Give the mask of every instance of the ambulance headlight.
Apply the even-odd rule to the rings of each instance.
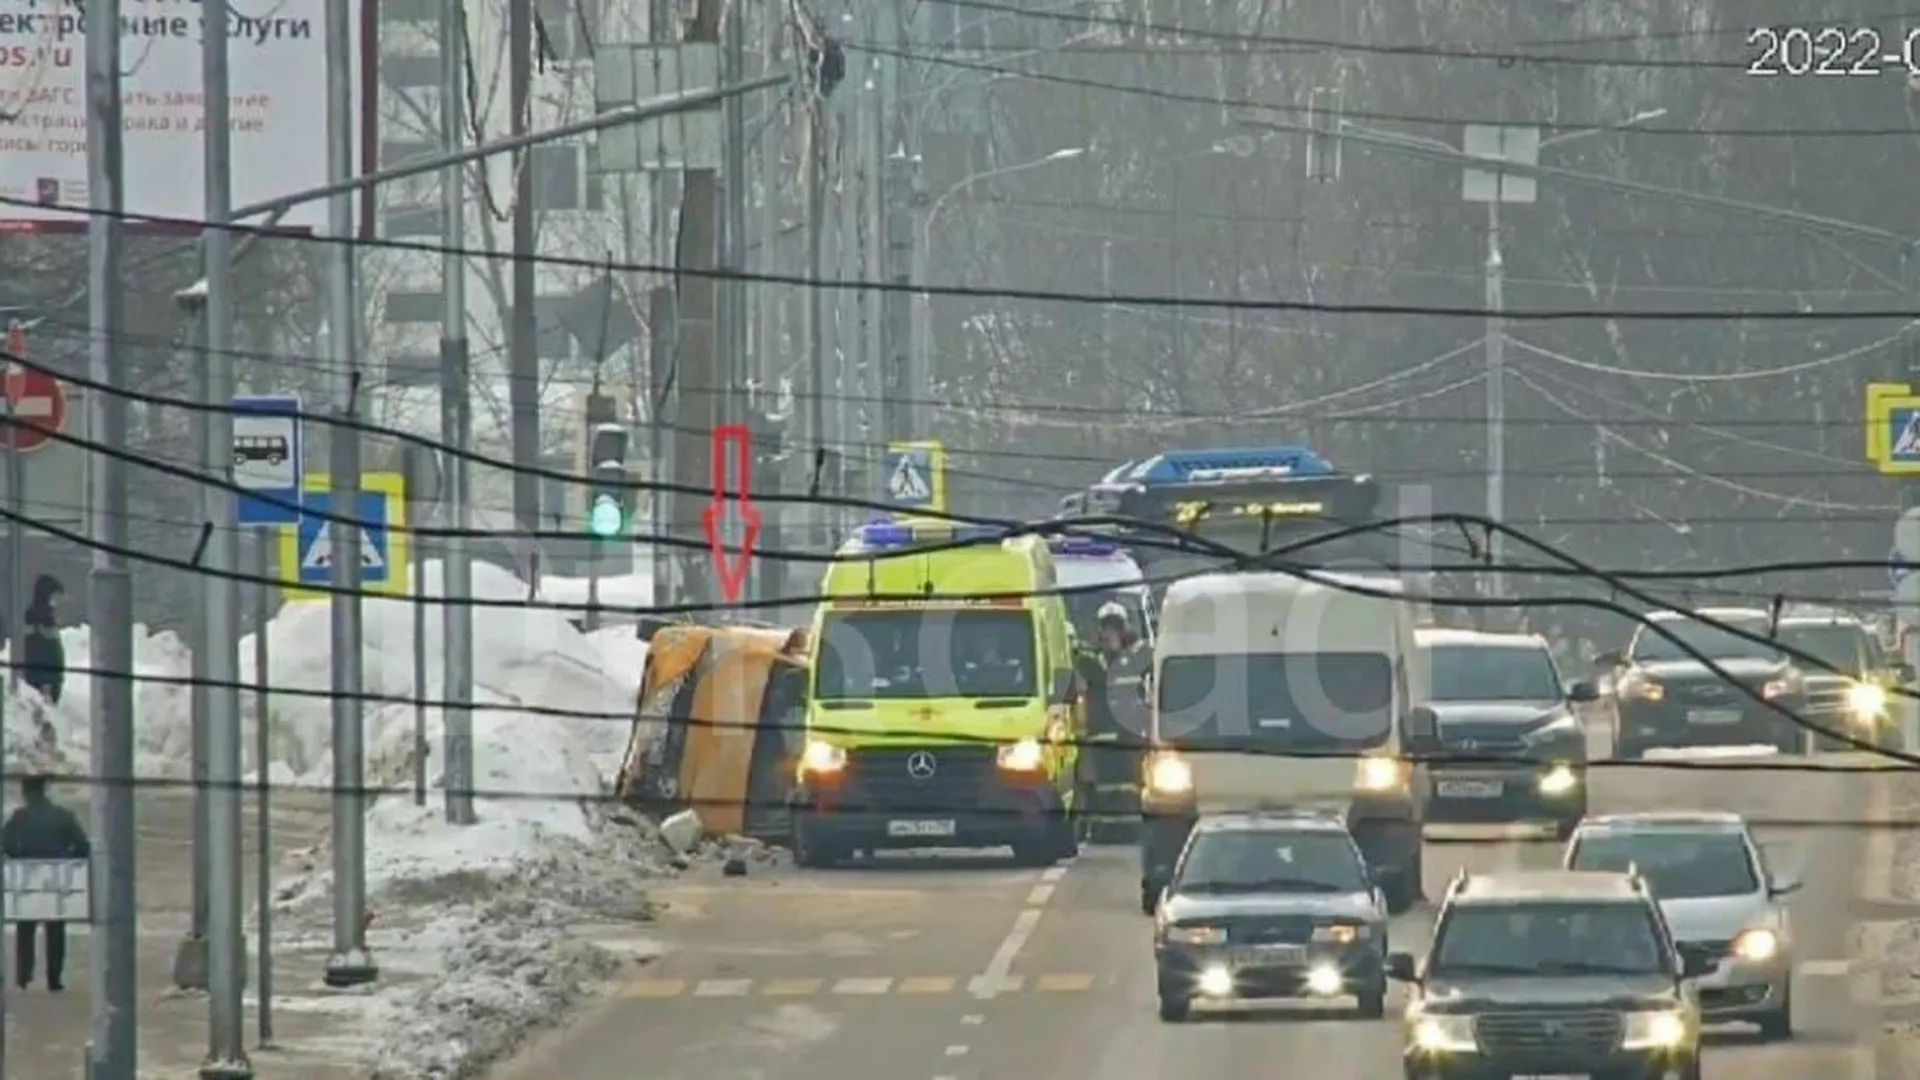
[[[1017,772],[1032,772],[1040,770],[1045,764],[1044,749],[1036,739],[1025,738],[1011,744],[999,747],[997,753],[997,762],[1001,769]]]
[[[1412,1040],[1418,1049],[1435,1054],[1458,1053],[1472,1053],[1478,1049],[1471,1017],[1462,1015],[1425,1015],[1413,1023]]]
[[[1394,758],[1374,756],[1368,756],[1358,759],[1355,784],[1358,789],[1365,792],[1390,792],[1406,789],[1410,772],[1404,762]]]
[[[820,740],[808,740],[803,749],[800,759],[801,769],[805,772],[817,774],[836,773],[845,767],[847,755],[845,748]]]

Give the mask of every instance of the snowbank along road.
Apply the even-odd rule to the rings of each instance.
[[[1149,923],[1137,910],[1137,862],[1129,847],[1094,847],[1069,864],[1042,871],[1014,870],[995,860],[933,859],[832,871],[783,870],[743,880],[689,878],[656,894],[666,902],[667,955],[622,979],[610,997],[495,1072],[496,1080],[544,1080],[562,1069],[574,1080],[630,1080],[637,1061],[660,1080],[833,1080],[853,1076],[962,1080],[1012,1077],[1215,1080],[1270,1074],[1283,1063],[1292,1076],[1400,1076],[1397,989],[1386,1021],[1359,1021],[1344,1013],[1290,1007],[1250,1014],[1197,1015],[1189,1024],[1163,1024],[1156,1019]],[[1883,778],[1833,772],[1716,772],[1616,768],[1595,771],[1593,812],[1702,806],[1792,822],[1761,828],[1764,843],[1796,845],[1804,855],[1806,887],[1796,896],[1798,1034],[1792,1042],[1767,1044],[1737,1029],[1711,1037],[1705,1069],[1709,1078],[1901,1077],[1899,1037],[1883,1032],[1883,964],[1859,960],[1873,879],[1862,868],[1894,865],[1890,835],[1843,827],[1889,795]],[[1437,896],[1455,871],[1552,865],[1560,851],[1551,841],[1429,842],[1426,888]],[[1433,912],[1423,906],[1393,922],[1395,948],[1423,946]],[[1908,951],[1920,951],[1920,934],[1901,926]]]

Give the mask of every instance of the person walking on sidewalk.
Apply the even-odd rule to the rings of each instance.
[[[37,691],[51,704],[59,704],[64,686],[65,658],[58,620],[58,603],[65,589],[57,578],[44,574],[35,579],[31,603],[25,612],[25,636],[22,654],[22,680]]]
[[[33,860],[86,859],[90,854],[90,839],[73,811],[50,800],[48,776],[36,775],[22,781],[22,804],[11,813],[0,830],[0,848],[8,859]],[[15,960],[15,983],[24,990],[31,984],[36,964],[36,932],[42,924],[30,921],[16,923]],[[66,948],[66,927],[64,922],[46,922],[47,988],[55,992],[62,991]]]

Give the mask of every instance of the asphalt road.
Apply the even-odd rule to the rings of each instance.
[[[713,878],[668,889],[670,952],[568,1027],[541,1040],[494,1075],[511,1080],[544,1080],[562,1069],[574,1080],[833,1080],[861,1076],[929,1080],[1003,1077],[1208,1080],[1274,1074],[1384,1078],[1398,1075],[1397,989],[1386,1021],[1365,1022],[1334,1012],[1285,1008],[1261,1014],[1198,1015],[1190,1024],[1165,1025],[1155,1017],[1148,922],[1137,910],[1137,868],[1131,849],[1103,846],[1048,872],[1014,870],[992,860],[822,872],[780,871],[744,881]],[[1764,841],[1797,846],[1805,855],[1806,887],[1796,898],[1798,1039],[1769,1046],[1740,1033],[1713,1037],[1706,1065],[1707,1077],[1771,1080],[1861,1076],[1860,1033],[1878,1019],[1851,1000],[1848,951],[1861,854],[1859,838],[1844,829],[1802,825],[1765,829]],[[1593,810],[1718,806],[1761,818],[1839,822],[1859,814],[1867,779],[1835,773],[1712,773],[1635,768],[1596,775]],[[1427,856],[1428,892],[1436,896],[1459,866],[1487,869],[1550,864],[1558,853],[1551,841],[1432,842]],[[1432,913],[1422,907],[1397,920],[1391,931],[1399,948],[1423,944]]]

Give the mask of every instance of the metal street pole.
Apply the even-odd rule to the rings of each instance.
[[[1488,230],[1485,266],[1485,295],[1486,317],[1485,346],[1487,468],[1486,515],[1494,523],[1504,523],[1506,427],[1505,376],[1504,264],[1501,240],[1500,201],[1496,198],[1487,202]],[[1489,564],[1499,567],[1504,546],[1502,534],[1494,530],[1487,538]],[[1496,572],[1488,578],[1490,596],[1499,597],[1505,592],[1502,576]]]
[[[441,441],[450,448],[444,465],[445,489],[442,498],[452,534],[444,543],[442,563],[443,710],[443,778],[445,818],[452,824],[471,824],[476,820],[472,800],[474,762],[471,729],[474,688],[472,591],[470,461],[473,445],[470,348],[468,341],[464,250],[466,233],[465,162],[455,162],[441,172],[442,208],[448,251],[442,255],[443,306],[441,344]],[[443,7],[440,138],[442,151],[450,157],[461,151],[465,140],[463,31],[459,6],[450,4]]]
[[[211,681],[207,667],[214,651],[203,583],[198,604],[191,617],[190,696],[190,775],[192,782],[192,872],[190,925],[176,952],[172,972],[175,987],[186,990],[205,990],[208,985],[207,937],[209,918],[209,776],[207,727]],[[192,354],[181,359],[195,374],[196,400],[217,406],[212,389],[210,367],[202,361],[206,353],[206,323],[203,309],[192,317]],[[208,478],[219,474],[220,459],[210,440],[211,413],[195,409],[189,420],[199,470]],[[216,522],[210,503],[216,485],[203,482],[194,493],[201,521]]]
[[[538,328],[535,273],[536,217],[533,159],[530,149],[515,152],[513,167],[516,180],[512,217],[511,311],[508,330],[511,456],[515,467],[512,485],[513,512],[516,527],[528,536],[540,527],[540,449]],[[534,45],[533,0],[508,0],[508,67],[510,130],[516,136],[530,132],[532,71]],[[530,560],[530,584],[537,584],[539,560],[536,553]]]
[[[99,786],[93,802],[90,888],[97,932],[90,964],[93,1037],[88,1046],[86,1074],[90,1080],[135,1080],[138,1071],[137,992],[138,914],[135,874],[133,660],[133,616],[129,569],[128,472],[123,455],[129,450],[127,399],[119,392],[129,381],[119,358],[124,333],[121,224],[124,202],[121,36],[115,32],[86,34],[89,204],[95,212],[88,226],[89,377],[102,389],[89,394],[89,435],[108,449],[91,463],[91,532],[95,542],[89,579],[89,637],[93,671],[89,710],[93,776]],[[87,13],[96,26],[118,27],[121,0],[94,0]]]
[[[720,258],[723,268],[738,273],[746,270],[748,197],[746,97],[734,96],[722,104],[723,142]],[[758,371],[746,352],[749,299],[748,284],[737,278],[722,282],[717,299],[720,325],[716,328],[722,374],[717,384],[729,400],[720,404],[715,416],[746,423],[752,403],[746,390]],[[745,6],[735,3],[723,14],[721,75],[722,81],[740,80],[746,73]],[[761,559],[753,558],[746,596],[756,601],[765,595]],[[592,584],[596,591],[603,544],[595,544],[593,563],[596,572]],[[597,623],[597,595],[588,616]],[[757,460],[759,448],[750,451],[750,460]]]
[[[256,573],[253,654],[255,721],[255,766],[258,782],[256,801],[258,844],[256,870],[258,993],[258,1037],[260,1047],[271,1047],[273,1038],[273,847],[271,839],[271,779],[269,767],[273,756],[270,692],[271,665],[269,627],[272,617],[273,586],[269,585],[274,568],[273,531],[256,530],[254,544]]]
[[[207,695],[209,920],[207,937],[209,1001],[208,1052],[199,1072],[204,1079],[252,1077],[253,1073],[244,1044],[244,994],[246,955],[242,858],[242,754],[238,681],[237,575],[240,571],[234,491],[221,482],[232,480],[233,417],[228,410],[237,388],[233,348],[233,233],[227,228],[232,208],[232,145],[228,54],[229,38],[224,34],[205,34],[202,43],[205,174],[206,367],[209,399],[207,438],[212,448],[226,448],[223,463],[208,477],[206,507],[213,530],[204,561],[204,604],[208,627]],[[207,26],[225,27],[229,17],[227,0],[206,0],[202,12]]]
[[[362,537],[358,524],[361,453],[357,395],[359,388],[359,312],[355,297],[354,198],[344,190],[329,199],[328,230],[334,241],[328,248],[327,288],[330,358],[337,376],[336,423],[329,434],[329,502],[336,516],[323,535],[330,559],[331,609],[331,724],[334,790],[332,802],[333,940],[323,978],[328,987],[362,985],[378,976],[364,943],[365,817],[361,629]],[[351,179],[355,171],[355,135],[351,110],[344,104],[354,99],[353,51],[357,43],[351,4],[328,4],[326,12],[327,108],[327,161],[330,180]]]
[[[805,289],[804,323],[808,365],[807,434],[809,444],[817,450],[843,438],[845,433],[827,430],[827,397],[839,391],[828,379],[823,288]],[[809,130],[805,140],[806,160],[803,164],[803,194],[805,205],[806,278],[811,282],[823,279],[825,134],[825,103],[816,98],[805,105]],[[809,542],[827,551],[831,546],[829,509],[823,506],[813,507]]]

